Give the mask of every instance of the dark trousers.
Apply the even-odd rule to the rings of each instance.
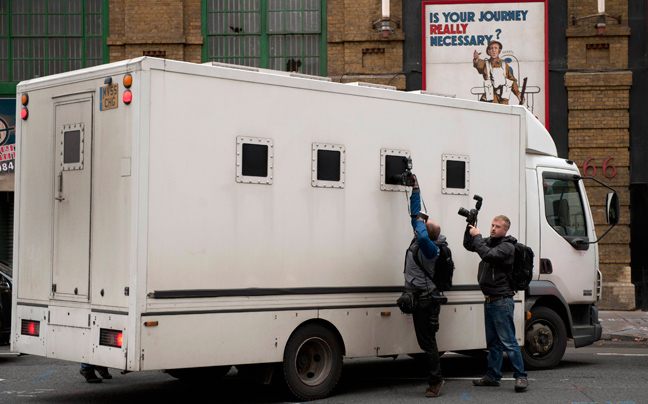
[[[429,369],[428,381],[429,385],[434,385],[443,380],[440,366],[440,362],[436,338],[436,333],[439,329],[439,320],[440,306],[434,298],[419,298],[417,307],[413,313],[413,318],[416,336],[419,345],[424,352],[428,363]]]

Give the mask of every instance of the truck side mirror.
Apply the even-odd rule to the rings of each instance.
[[[607,223],[614,226],[614,225],[618,224],[619,220],[620,203],[618,195],[616,192],[607,194],[606,209],[606,213]]]
[[[612,192],[607,194],[606,205],[606,217],[607,223],[611,225],[597,240],[592,242],[588,242],[588,244],[592,244],[597,243],[613,228],[618,224],[620,216],[620,203],[618,195],[616,191],[611,187],[596,179],[592,177],[578,177],[577,175],[576,179],[586,180],[584,179],[592,180],[603,186],[614,192]],[[580,241],[576,244],[584,244],[584,241]]]

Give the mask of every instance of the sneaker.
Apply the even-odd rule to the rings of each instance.
[[[515,391],[518,392],[524,391],[528,386],[529,385],[528,380],[527,378],[519,378],[521,379],[516,379],[515,387]]]
[[[105,367],[96,366],[95,368],[96,370],[103,379],[112,379],[112,375],[109,373],[107,368]]]
[[[443,380],[438,383],[434,385],[428,387],[425,394],[426,397],[439,397],[441,388],[445,385],[445,380],[444,382]]]
[[[496,387],[500,386],[500,382],[497,382],[490,379],[485,376],[481,378],[476,380],[473,380],[473,385],[482,387],[483,386]]]
[[[93,369],[90,370],[80,370],[80,374],[85,378],[88,383],[100,383],[103,381],[99,378],[98,378]]]

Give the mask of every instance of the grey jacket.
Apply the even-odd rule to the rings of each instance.
[[[426,258],[419,248],[415,238],[408,249],[406,254],[404,271],[405,281],[405,289],[408,291],[429,291],[436,295],[436,285],[427,277],[423,271],[425,269],[431,278],[434,276],[434,267],[439,255],[430,260]],[[438,246],[443,245],[447,245],[446,236],[440,235],[434,242]],[[424,268],[419,267],[414,258],[415,253],[419,261]]]

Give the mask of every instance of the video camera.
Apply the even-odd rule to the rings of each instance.
[[[474,209],[468,210],[462,207],[459,208],[458,214],[462,216],[466,217],[466,222],[471,225],[476,226],[478,213],[481,208],[483,200],[481,196],[475,194],[473,199],[477,201]]]
[[[412,160],[409,156],[408,158],[403,158],[403,160],[406,164],[406,168],[403,173],[394,175],[393,177],[400,185],[412,187],[415,185],[415,177],[411,170],[413,166]]]

